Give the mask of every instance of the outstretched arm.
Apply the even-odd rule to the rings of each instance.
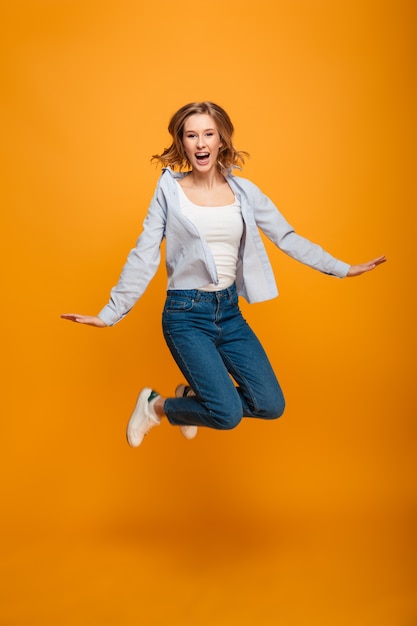
[[[61,318],[77,323],[84,324],[100,328],[104,328],[108,326],[97,316],[91,316],[75,314],[61,314]]]
[[[381,256],[377,258],[364,264],[352,265],[347,273],[347,277],[353,277],[358,276],[364,273],[372,270],[378,266],[386,261],[386,256]]]

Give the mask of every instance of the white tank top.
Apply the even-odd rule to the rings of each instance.
[[[214,291],[224,289],[231,286],[236,278],[236,269],[241,238],[243,233],[243,223],[240,204],[237,198],[231,205],[207,207],[194,204],[189,200],[181,186],[177,181],[180,192],[179,199],[182,212],[197,228],[201,236],[207,243],[214,257],[219,281],[218,285],[211,283],[199,288],[204,291]]]

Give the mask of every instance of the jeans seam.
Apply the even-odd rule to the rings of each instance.
[[[189,374],[184,376],[191,387],[192,387],[198,398],[199,394],[199,390],[191,373],[189,368],[185,362],[177,345],[169,331],[165,330],[164,333],[165,335],[170,341],[175,350],[177,358],[179,358],[182,364],[182,368]],[[205,417],[213,417],[212,411],[205,409],[205,412],[198,412],[197,414]],[[182,413],[181,411],[175,411],[178,413]]]
[[[220,347],[219,350],[220,353],[228,371],[234,378],[236,374],[246,385],[246,389],[251,399],[253,409],[251,411],[256,412],[259,410],[256,403],[256,398],[252,391],[252,389],[245,376],[242,375],[239,370],[224,351]],[[237,387],[241,388],[241,384]]]

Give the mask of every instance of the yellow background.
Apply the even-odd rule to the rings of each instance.
[[[153,625],[412,626],[417,623],[416,581],[415,346],[415,3],[411,0],[243,0],[239,2],[20,0],[2,3],[2,245],[2,372],[0,625],[107,626]],[[160,319],[166,282],[163,264],[141,301],[124,321],[109,331],[83,327],[59,320],[62,312],[98,313],[139,233],[159,173],[148,159],[169,142],[166,129],[170,115],[186,102],[208,98],[224,106],[236,124],[236,146],[252,154],[243,173],[269,194],[296,229],[347,262],[358,263],[386,253],[388,264],[358,279],[338,280],[311,271],[268,245],[281,294],[277,300],[242,308],[267,349],[286,394],[288,410],[279,422],[246,421],[233,432],[201,431],[193,443],[165,424],[153,432],[138,451],[127,448],[124,428],[140,387],[148,384],[168,395],[181,379],[161,336]]]

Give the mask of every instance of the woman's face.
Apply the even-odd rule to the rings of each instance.
[[[188,117],[184,124],[183,137],[182,142],[187,157],[193,169],[202,172],[208,172],[217,167],[217,157],[222,144],[219,132],[215,121],[209,114],[193,114]]]

